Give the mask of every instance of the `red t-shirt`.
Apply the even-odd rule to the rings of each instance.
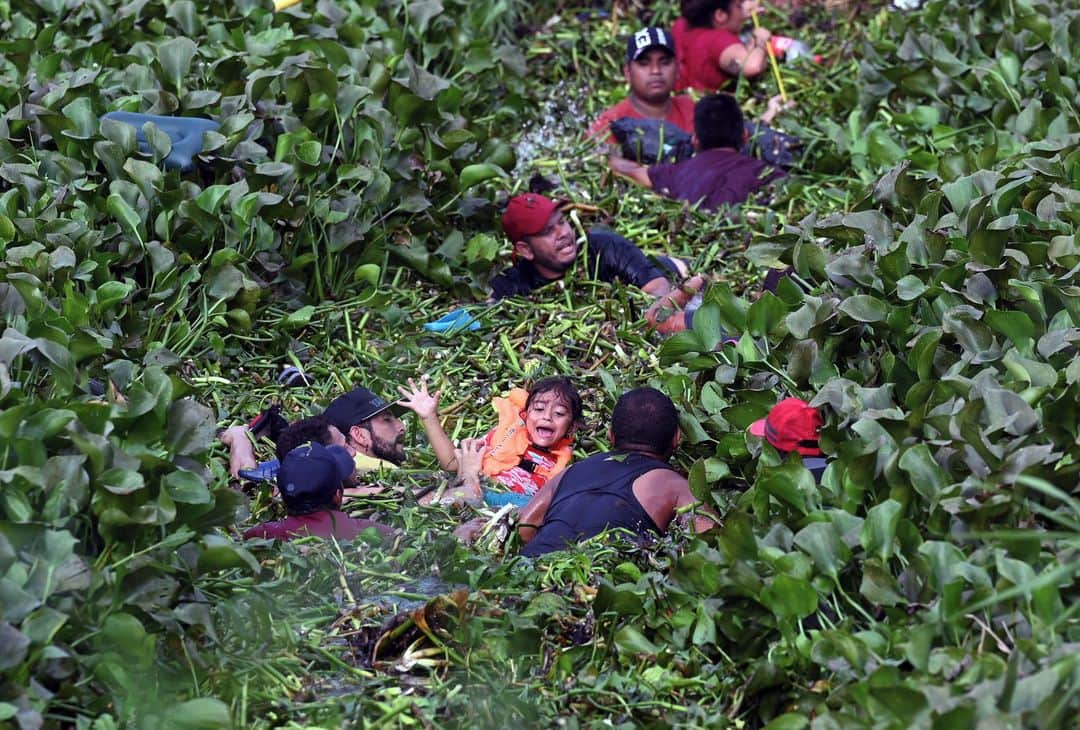
[[[734,33],[725,29],[700,28],[690,27],[684,18],[679,18],[671,29],[678,53],[679,72],[675,88],[679,90],[690,88],[713,92],[722,88],[733,78],[720,68],[719,62],[722,53],[730,46],[741,43],[740,38]]]
[[[355,539],[363,530],[372,527],[384,537],[392,537],[393,529],[375,521],[355,518],[341,511],[328,509],[309,514],[289,516],[282,520],[264,523],[253,527],[243,533],[243,539],[266,538],[286,541],[297,538],[311,536],[326,538],[333,537],[342,541]]]
[[[586,137],[592,137],[607,128],[609,124],[623,118],[644,119],[645,117],[634,107],[629,97],[603,112],[589,129]],[[671,105],[665,119],[689,134],[694,134],[693,122],[695,101],[690,97],[685,95],[678,95],[671,98]],[[615,143],[615,137],[609,134],[608,143]]]

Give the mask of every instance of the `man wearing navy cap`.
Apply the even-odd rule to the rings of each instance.
[[[343,483],[355,470],[352,456],[345,448],[337,445],[326,446],[315,443],[298,446],[285,456],[278,474],[278,488],[288,516],[282,520],[264,523],[249,529],[243,535],[244,539],[263,538],[286,540],[310,536],[352,541],[365,530],[371,528],[384,537],[391,537],[395,533],[389,527],[373,521],[355,518],[341,511]]]

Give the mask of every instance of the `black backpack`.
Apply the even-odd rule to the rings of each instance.
[[[644,165],[678,162],[693,156],[694,152],[691,136],[675,125],[664,120],[642,119],[624,117],[610,123],[610,130],[621,147],[623,156]]]

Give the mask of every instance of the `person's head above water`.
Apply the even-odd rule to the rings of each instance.
[[[818,434],[825,422],[819,410],[811,406],[807,402],[797,398],[786,398],[777,403],[770,411],[766,417],[752,423],[748,430],[751,435],[762,438],[779,451],[785,454],[794,451],[804,456],[822,456]]]
[[[648,104],[657,105],[665,103],[671,96],[676,80],[678,68],[674,41],[671,35],[665,29],[654,27],[647,27],[635,33],[629,38],[625,63],[623,67],[624,75],[630,88],[630,99],[632,104],[638,101]]]
[[[278,488],[287,511],[291,515],[303,515],[325,509],[333,509],[340,506],[344,481],[355,471],[352,457],[344,447],[335,445],[330,446],[308,443],[291,450],[282,461],[278,476]]]
[[[669,397],[654,388],[645,387],[629,391],[620,397],[613,411],[611,426],[612,446],[618,450],[644,450],[666,458],[673,453],[679,439],[678,418],[677,410]]]
[[[694,121],[695,137],[700,150],[725,148],[739,150],[744,146],[745,134],[744,117],[735,98],[728,94],[715,94],[702,98],[694,107]]]
[[[503,229],[513,245],[513,256],[531,262],[539,274],[546,279],[560,279],[573,264],[578,254],[577,240],[572,227],[564,217],[558,203],[544,196],[533,193],[527,193],[511,198],[502,217]]]
[[[302,419],[291,424],[279,435],[276,444],[278,461],[284,461],[285,456],[294,449],[306,443],[316,443],[326,446],[334,445],[347,446],[347,440],[341,431],[336,427],[323,415],[318,415]]]
[[[725,29],[736,33],[745,22],[749,14],[744,9],[744,0],[684,0],[681,4],[681,13],[691,27],[704,28]]]
[[[406,432],[404,424],[396,414],[395,404],[382,399],[366,388],[359,387],[333,400],[322,415],[343,434],[348,445],[359,453],[385,460],[394,464],[401,464],[405,458],[404,444]]]
[[[580,395],[568,377],[556,376],[537,381],[530,389],[523,413],[526,429],[531,443],[542,448],[550,448],[566,437],[572,434],[582,420],[582,403]]]

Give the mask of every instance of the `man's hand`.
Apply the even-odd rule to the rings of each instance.
[[[249,430],[248,425],[237,425],[227,429],[220,434],[220,440],[229,450],[229,472],[233,478],[239,478],[239,470],[254,468],[258,465],[252,444],[248,436]]]
[[[612,155],[608,157],[610,169],[617,174],[628,178],[638,184],[651,189],[652,187],[652,182],[649,176],[647,168],[631,160],[616,155]]]
[[[781,111],[795,109],[795,102],[792,100],[784,101],[781,95],[775,95],[769,99],[766,110],[760,119],[761,123],[766,124],[770,124]]]
[[[709,283],[706,275],[697,274],[689,278],[678,287],[657,298],[646,313],[645,318],[649,327],[655,328],[659,333],[667,335],[686,330],[686,321],[682,309]]]
[[[408,381],[409,389],[399,385],[398,389],[403,397],[397,403],[413,411],[423,420],[437,417],[439,400],[442,392],[437,390],[433,395],[429,394],[426,381],[421,380],[419,387],[411,377]]]

